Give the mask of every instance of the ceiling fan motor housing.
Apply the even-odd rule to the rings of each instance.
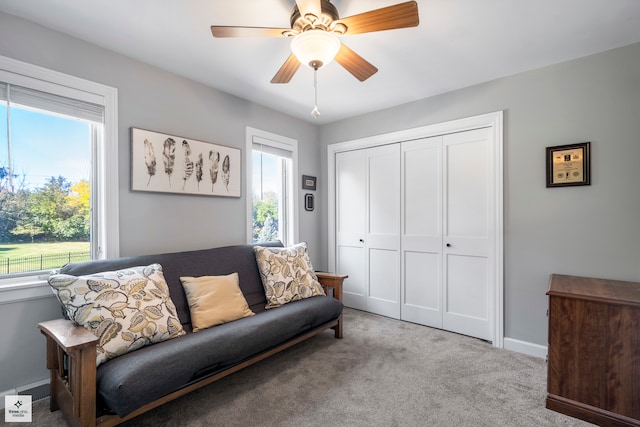
[[[339,23],[334,24],[335,21],[339,20],[339,16],[337,8],[327,0],[321,0],[321,16],[316,16],[309,13],[303,16],[301,14],[297,5],[293,9],[291,13],[290,22],[292,31],[294,34],[304,32],[313,29],[318,29],[326,31],[336,32],[339,34],[344,34],[347,29],[343,24]]]

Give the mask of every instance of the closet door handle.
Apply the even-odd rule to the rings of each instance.
[[[447,242],[446,247],[451,247],[452,246],[449,242],[448,244]]]
[[[360,244],[361,243],[364,243],[364,240],[363,239],[359,239]]]

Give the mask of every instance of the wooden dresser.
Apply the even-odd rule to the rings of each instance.
[[[546,401],[546,408],[602,426],[640,426],[640,283],[608,280],[554,274],[550,276],[549,299],[548,394]]]

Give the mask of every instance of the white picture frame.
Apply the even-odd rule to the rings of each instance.
[[[240,149],[132,127],[131,132],[131,191],[138,191],[228,197],[241,197],[242,162]]]

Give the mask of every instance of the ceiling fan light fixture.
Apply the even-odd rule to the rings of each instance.
[[[337,36],[324,30],[309,30],[295,36],[291,42],[291,50],[301,63],[315,69],[321,68],[331,62],[335,57],[340,49],[340,42]]]

